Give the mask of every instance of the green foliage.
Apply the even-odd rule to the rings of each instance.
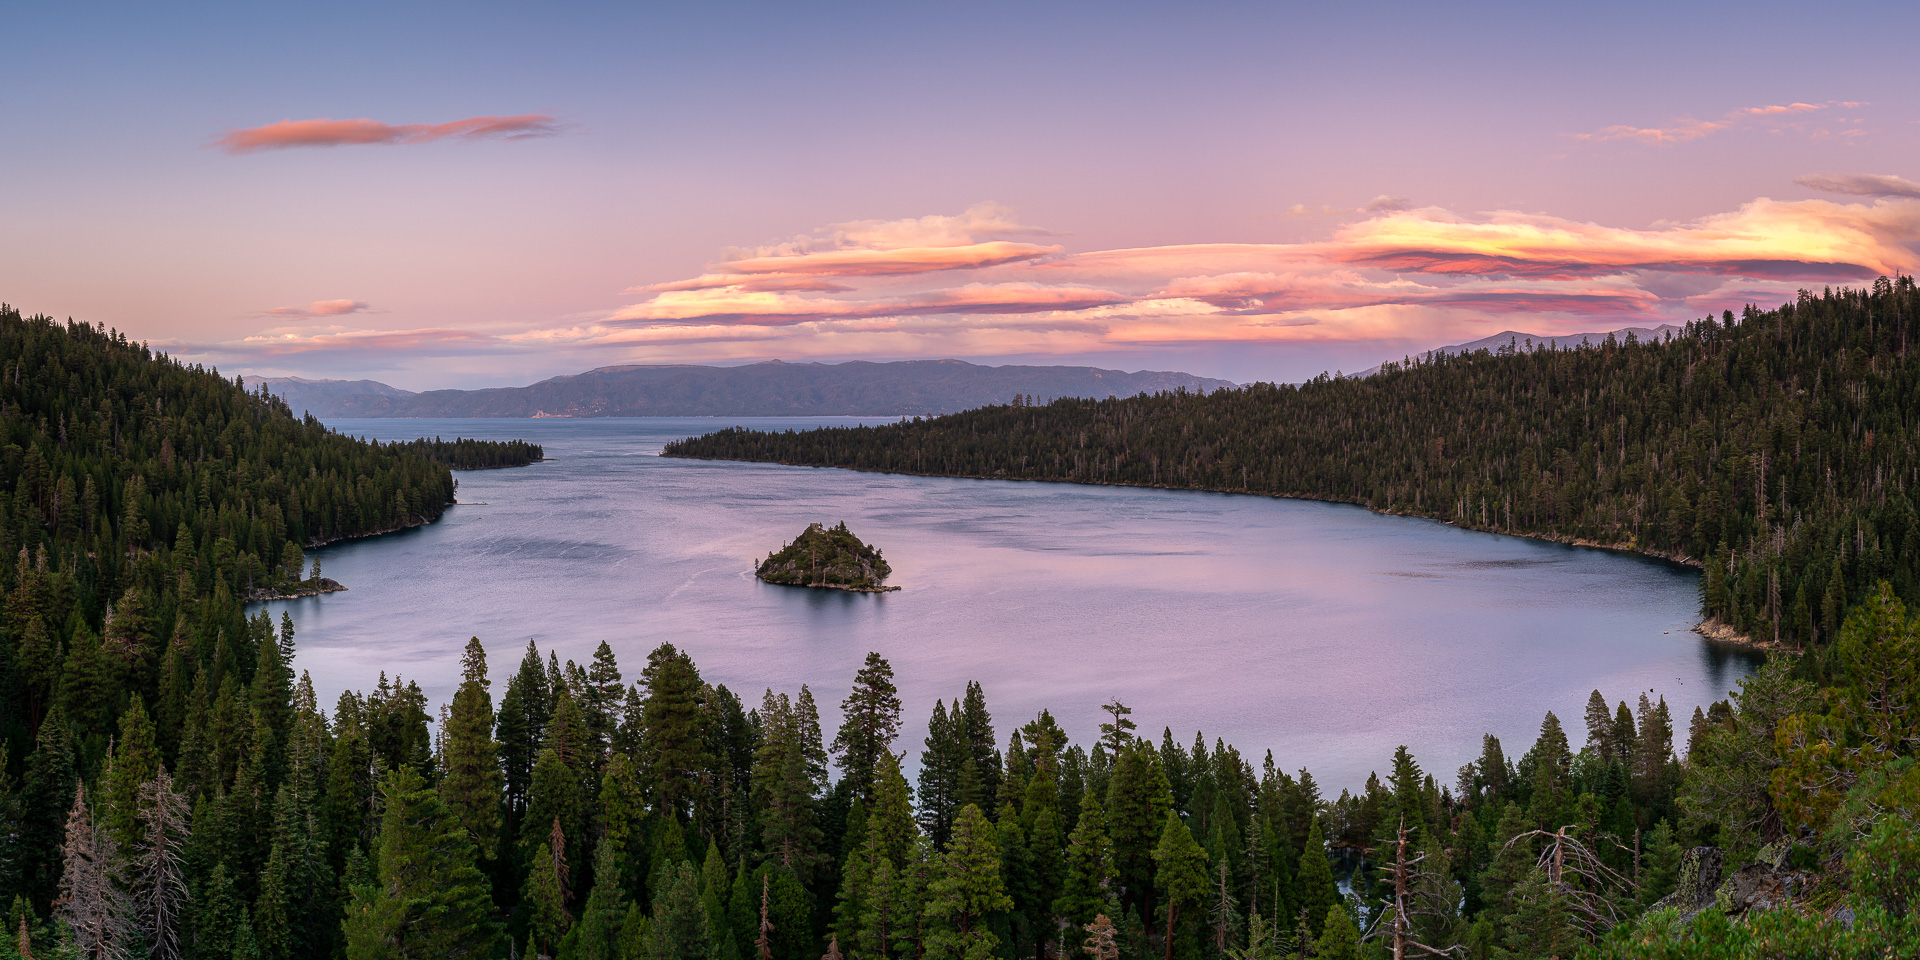
[[[851,781],[863,801],[871,802],[882,755],[890,755],[890,746],[899,733],[901,707],[891,665],[876,652],[870,652],[855,679],[853,688],[842,704],[843,723],[831,746],[831,753],[841,766],[844,777]]]
[[[974,804],[964,807],[955,821],[949,847],[941,858],[927,890],[926,914],[943,922],[940,927],[926,942],[926,955],[937,960],[983,960],[992,954],[1000,939],[982,922],[987,916],[1013,908],[1013,901],[1006,894],[1000,870],[1000,859],[994,827]]]
[[[462,825],[429,786],[409,767],[394,770],[380,785],[384,806],[380,829],[377,886],[355,886],[348,909],[346,954],[349,960],[423,960],[491,957],[498,939],[485,878],[475,864],[475,854]]]
[[[698,886],[698,875],[690,864],[682,862],[673,866],[665,880],[664,889],[654,898],[649,960],[714,960],[713,939],[706,910],[700,898]]]
[[[437,437],[392,443],[390,447],[414,454],[457,470],[467,470],[523,466],[543,459],[543,449],[540,445],[518,440],[508,441],[486,441],[462,438],[447,442]]]
[[[863,543],[842,522],[829,529],[817,523],[810,524],[794,541],[770,555],[757,566],[756,576],[767,583],[860,590],[878,590],[891,570],[878,549]]]

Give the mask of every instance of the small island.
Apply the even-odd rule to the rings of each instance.
[[[882,585],[891,570],[878,549],[863,543],[842,522],[831,529],[814,522],[794,541],[762,562],[756,570],[756,576],[767,583],[861,592],[895,592],[899,587]]]

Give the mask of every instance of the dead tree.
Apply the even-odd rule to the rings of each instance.
[[[189,894],[184,875],[183,851],[189,835],[187,798],[174,790],[171,775],[162,767],[154,778],[141,786],[138,796],[138,817],[141,824],[139,847],[133,859],[135,907],[140,928],[147,938],[152,960],[179,960],[181,955],[178,932],[180,917]]]
[[[1569,833],[1573,826],[1567,824],[1554,831],[1536,830],[1520,834],[1508,841],[1507,847],[1529,838],[1543,838],[1545,842],[1535,867],[1544,871],[1550,888],[1565,899],[1574,922],[1589,940],[1593,940],[1624,919],[1613,898],[1607,895],[1608,890],[1634,892],[1636,883],[1604,864],[1595,849]]]
[[[1117,941],[1117,932],[1109,918],[1104,913],[1097,915],[1092,923],[1087,924],[1082,927],[1089,935],[1084,942],[1083,949],[1092,960],[1118,960],[1119,952]]]
[[[1392,960],[1405,960],[1411,954],[1417,956],[1453,956],[1466,950],[1461,944],[1439,947],[1422,942],[1414,937],[1409,918],[1420,916],[1441,918],[1454,916],[1455,904],[1437,895],[1431,874],[1418,868],[1428,858],[1426,853],[1408,857],[1408,832],[1403,819],[1398,828],[1392,867],[1393,889],[1392,899],[1367,933],[1365,938],[1390,937]],[[1390,917],[1391,925],[1382,930],[1379,921]]]
[[[116,845],[111,832],[97,828],[86,800],[83,784],[76,788],[75,800],[68,817],[63,852],[63,867],[55,909],[67,922],[82,957],[92,960],[126,960],[130,955],[134,933],[131,904],[121,885]]]
[[[770,874],[763,874],[762,892],[760,906],[759,934],[755,942],[760,960],[772,960],[770,934],[775,926],[770,922],[768,909]]]

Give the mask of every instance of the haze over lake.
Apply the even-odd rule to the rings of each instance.
[[[724,420],[654,418],[563,420],[328,420],[342,432],[385,440],[460,436],[540,442],[552,461],[514,469],[458,473],[460,502],[436,525],[319,550],[326,573],[350,591],[267,606],[292,613],[298,632],[296,669],[309,671],[328,709],[342,688],[371,689],[380,671],[418,681],[436,706],[452,697],[467,636],[486,643],[496,699],[529,640],[584,664],[601,639],[610,643],[629,682],[661,641],[689,650],[707,681],[726,684],[753,707],[764,689],[812,688],[829,738],[839,722],[838,706],[867,650],[879,650],[895,667],[907,725],[898,744],[915,764],[933,703],[981,680],[1000,740],[1044,706],[1079,743],[1091,743],[1110,697],[1129,703],[1143,733],[1226,739],[1257,765],[1268,748],[1283,769],[1309,768],[1329,792],[1358,787],[1403,743],[1444,784],[1493,732],[1516,758],[1532,741],[1545,710],[1557,712],[1577,747],[1589,690],[1632,704],[1642,690],[1667,697],[1681,746],[1693,707],[1721,698],[1759,661],[1696,636],[1698,573],[1662,562],[1373,514],[1359,507],[1261,497],[1061,484],[940,479],[657,457],[666,441],[737,423],[765,428],[851,422],[837,419]],[[752,578],[753,563],[813,523],[841,521],[884,552],[901,592],[869,596],[772,586]]]

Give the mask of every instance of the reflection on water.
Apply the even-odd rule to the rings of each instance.
[[[1693,635],[1697,574],[1664,562],[1370,514],[1359,507],[1243,496],[1068,485],[917,478],[768,465],[669,460],[655,456],[665,441],[729,424],[713,419],[632,420],[333,421],[346,432],[384,439],[462,435],[539,441],[553,463],[459,474],[461,503],[435,526],[325,549],[323,565],[349,592],[270,605],[291,611],[299,630],[299,659],[329,702],[343,687],[370,688],[381,670],[418,680],[436,704],[450,698],[466,637],[482,637],[497,681],[514,668],[528,639],[582,662],[606,639],[633,680],[648,650],[666,640],[691,651],[706,677],[756,702],[762,688],[812,686],[831,736],[837,706],[867,650],[878,650],[894,664],[910,724],[900,744],[918,750],[932,703],[982,681],[1001,736],[1045,706],[1075,738],[1090,742],[1109,697],[1132,705],[1144,731],[1225,737],[1256,764],[1268,748],[1283,768],[1309,767],[1331,789],[1357,786],[1403,743],[1444,783],[1492,731],[1517,756],[1551,708],[1576,738],[1589,690],[1632,703],[1643,690],[1666,696],[1681,731],[1694,707],[1724,696],[1756,663],[1750,654]],[[883,550],[903,591],[870,596],[770,586],[751,577],[753,563],[815,521],[842,521]],[[740,421],[783,426],[820,421]]]

